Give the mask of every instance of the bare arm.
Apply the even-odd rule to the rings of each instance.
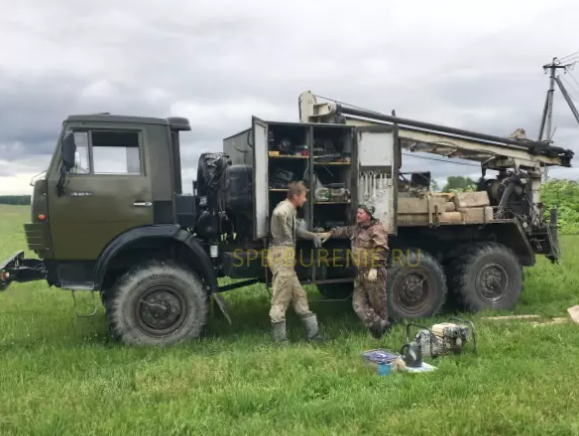
[[[318,248],[322,246],[322,242],[320,238],[317,234],[310,232],[305,228],[305,224],[303,227],[298,223],[296,230],[296,237],[304,239],[313,241],[314,245],[314,246]]]

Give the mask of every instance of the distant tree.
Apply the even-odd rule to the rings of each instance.
[[[472,191],[476,190],[477,182],[468,177],[460,176],[448,176],[446,184],[443,189],[444,192],[459,192]]]
[[[31,201],[31,196],[27,195],[0,195],[0,204],[15,205],[30,205]]]
[[[440,192],[440,188],[439,185],[435,179],[431,179],[430,184],[430,190],[433,192]]]
[[[541,199],[544,204],[544,219],[549,221],[550,211],[553,207],[558,209],[558,223],[559,231],[564,234],[579,234],[579,182],[574,180],[558,179],[551,179],[541,185]]]

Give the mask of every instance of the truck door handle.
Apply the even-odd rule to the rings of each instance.
[[[152,206],[152,202],[135,202],[132,204],[136,207],[150,207]]]

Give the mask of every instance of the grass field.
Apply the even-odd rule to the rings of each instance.
[[[230,325],[220,317],[211,321],[207,338],[167,350],[126,348],[108,339],[102,306],[94,317],[76,318],[70,292],[49,288],[43,283],[14,284],[0,296],[0,435],[93,435],[223,435],[234,434],[261,435],[379,435],[454,435],[481,434],[570,435],[579,433],[579,327],[572,323],[534,328],[524,321],[495,322],[472,318],[478,329],[479,353],[438,359],[436,372],[421,374],[400,373],[381,378],[361,363],[360,352],[377,346],[399,349],[406,339],[400,326],[382,341],[373,340],[361,327],[347,302],[325,302],[315,289],[311,289],[312,308],[319,314],[322,325],[334,340],[324,345],[311,345],[302,340],[303,329],[290,309],[289,326],[294,343],[287,349],[277,349],[270,344],[267,289],[257,286],[225,295],[234,322]],[[540,258],[537,266],[526,271],[525,291],[515,313],[539,313],[546,317],[567,316],[566,308],[579,303],[579,237],[562,237],[563,264],[554,266]],[[22,224],[28,217],[28,207],[0,206],[0,260],[25,246]],[[78,296],[84,313],[91,311],[89,294]]]

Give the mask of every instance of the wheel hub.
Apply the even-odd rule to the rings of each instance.
[[[429,298],[432,291],[427,274],[421,271],[416,270],[411,273],[406,275],[401,279],[401,283],[394,287],[399,290],[396,293],[396,298],[405,311],[412,313],[421,311],[424,305],[428,304]]]
[[[185,316],[185,306],[182,297],[177,293],[173,292],[169,289],[154,288],[150,290],[142,297],[137,309],[137,319],[141,328],[151,334],[156,335],[169,333],[179,328]]]
[[[481,269],[477,278],[477,288],[483,297],[489,300],[497,301],[501,299],[509,285],[509,278],[505,268],[501,265],[495,263],[487,265]]]
[[[423,284],[424,280],[423,278],[416,274],[411,275],[407,276],[403,283],[402,288],[401,299],[406,303],[413,305],[420,301],[423,297],[424,292],[424,288]]]

